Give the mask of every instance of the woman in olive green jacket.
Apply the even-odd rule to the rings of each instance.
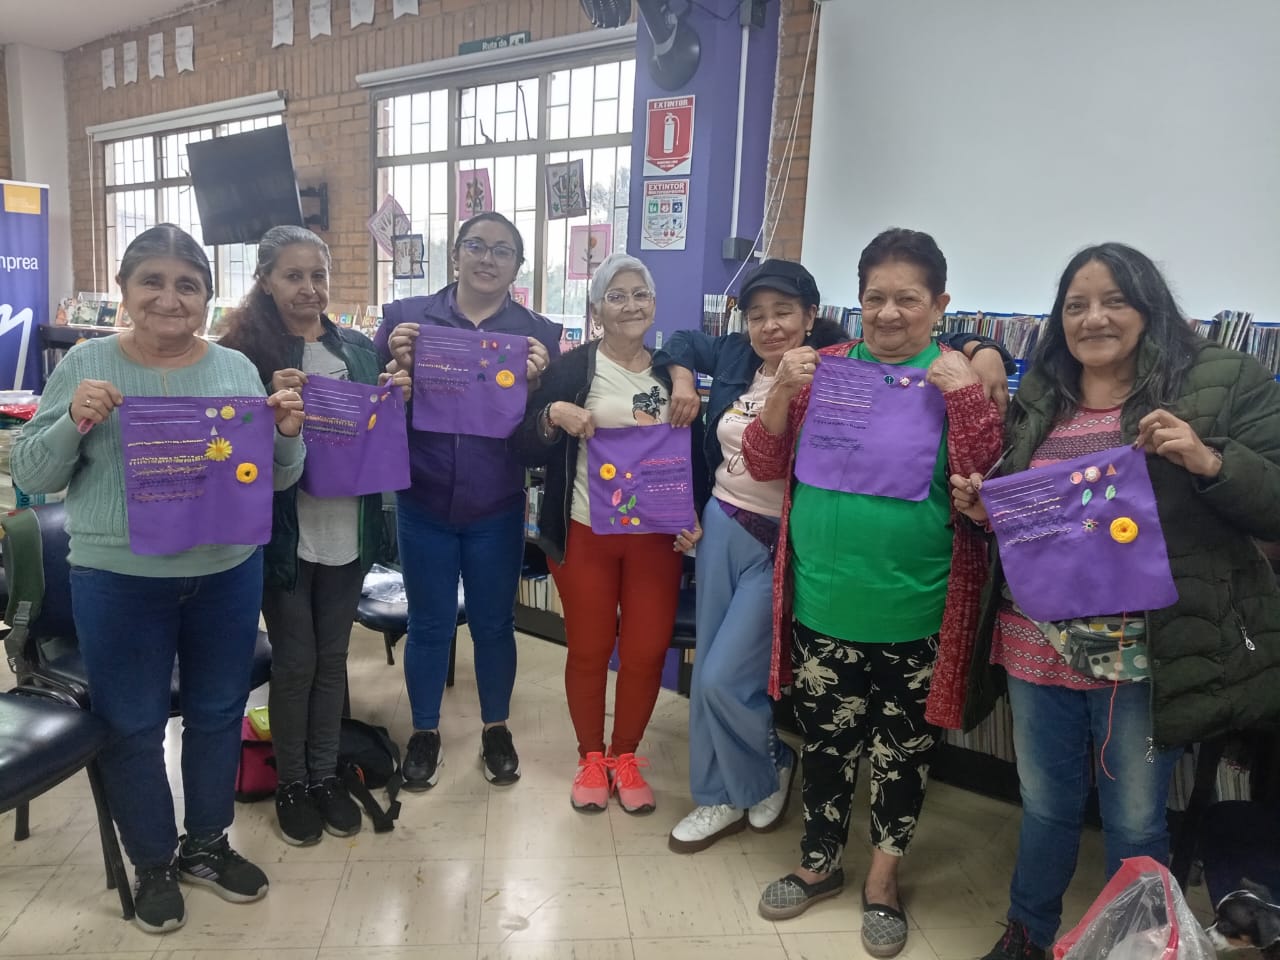
[[[999,556],[994,548],[969,678],[964,725],[969,729],[984,717],[1003,688],[1009,694],[1024,811],[1007,932],[984,960],[1041,960],[1051,947],[1074,868],[1089,780],[1090,741],[1107,744],[1105,764],[1097,777],[1109,876],[1130,856],[1169,857],[1165,811],[1171,770],[1184,745],[1229,731],[1280,721],[1280,590],[1256,540],[1280,540],[1280,384],[1251,357],[1195,337],[1153,261],[1130,247],[1109,242],[1080,252],[1066,268],[1039,349],[1008,413],[1005,475],[1131,443],[1145,449],[1178,600],[1167,608],[1147,611],[1142,624],[1150,675],[1115,683],[1078,674],[1008,597]],[[952,478],[956,508],[981,524],[988,519],[976,493],[982,481],[977,476]]]

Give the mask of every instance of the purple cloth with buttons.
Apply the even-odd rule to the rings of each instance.
[[[412,426],[417,430],[506,439],[523,419],[527,397],[527,362],[529,345],[525,337],[482,330],[468,330],[423,324],[415,341]]]
[[[664,424],[643,426],[599,429],[586,441],[588,455],[588,489],[592,532],[598,534],[680,533],[683,529],[693,531],[696,520],[692,478],[691,431]]]
[[[305,414],[303,434],[307,449],[304,471],[300,483],[301,489],[315,497],[357,496],[403,489],[409,485],[409,459],[406,413],[401,387],[375,386],[312,375],[302,390]]]
[[[1004,573],[1015,602],[1027,616],[1036,621],[1057,621],[1113,614],[1134,614],[1169,606],[1178,600],[1144,452],[1124,446],[985,481],[980,494],[998,543]]]
[[[124,468],[126,508],[131,551],[140,555],[170,555],[203,545],[258,545],[267,543],[271,536],[275,422],[265,397],[227,397],[203,398],[140,397],[126,398],[119,409]]]
[[[941,445],[946,411],[942,393],[925,379],[925,369],[877,363],[852,358],[824,356],[815,372],[795,460],[795,475],[800,482],[823,489],[921,502],[928,496]]]

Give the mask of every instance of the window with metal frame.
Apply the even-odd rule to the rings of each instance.
[[[549,315],[574,318],[580,327],[585,316],[588,280],[573,276],[590,270],[591,265],[570,263],[570,241],[574,227],[608,224],[611,228],[610,250],[625,250],[629,201],[635,58],[596,53],[536,70],[518,65],[451,83],[445,78],[377,96],[374,106],[375,203],[391,194],[406,212],[412,233],[424,236],[423,278],[395,279],[391,257],[379,250],[374,287],[380,302],[433,292],[452,280],[451,247],[457,225],[466,217],[464,199],[458,196],[460,173],[487,170],[492,192],[492,207],[516,223],[525,244],[525,259],[513,287],[528,294],[530,306]],[[548,219],[545,179],[546,165],[581,159],[588,212],[572,218]],[[609,250],[593,250],[590,260],[597,264]]]
[[[103,149],[108,276],[115,278],[125,249],[138,234],[160,223],[173,223],[201,240],[201,228],[186,156],[186,144],[282,124],[283,116],[276,114],[106,142]],[[220,299],[238,301],[251,289],[256,258],[255,244],[232,244],[205,248],[214,272],[215,296]]]

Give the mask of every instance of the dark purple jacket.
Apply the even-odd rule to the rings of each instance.
[[[409,497],[442,522],[463,525],[518,507],[524,501],[524,468],[508,449],[508,440],[414,430],[410,424],[409,435],[411,486],[400,494]],[[553,360],[558,356],[561,326],[509,299],[501,309],[476,327],[457,308],[455,285],[451,285],[427,297],[413,297],[383,305],[383,321],[373,340],[385,365],[391,358],[387,340],[392,330],[401,323],[412,322],[533,337],[543,343]]]

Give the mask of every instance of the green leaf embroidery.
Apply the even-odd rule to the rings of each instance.
[[[627,503],[627,508],[634,508],[637,502],[637,499],[635,495],[631,495]]]
[[[1105,491],[1105,500],[1111,500],[1115,498],[1117,493],[1116,487],[1113,485],[1108,485]]]
[[[1081,501],[1082,505],[1088,505],[1093,496],[1092,490],[1086,489],[1082,492]]]

